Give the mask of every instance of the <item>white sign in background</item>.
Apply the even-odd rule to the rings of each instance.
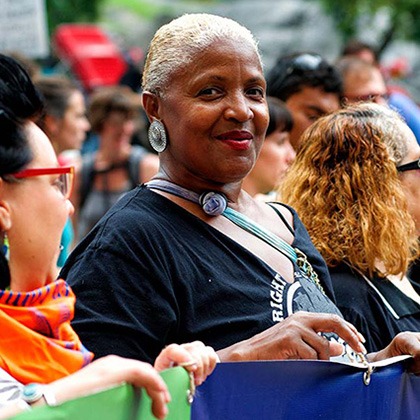
[[[0,0],[0,51],[5,53],[10,52],[19,52],[31,58],[41,58],[46,57],[49,53],[49,43],[47,27],[45,4],[44,0]]]

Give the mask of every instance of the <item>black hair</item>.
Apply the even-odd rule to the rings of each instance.
[[[17,172],[22,169],[32,160],[33,156],[24,131],[24,124],[28,121],[34,119],[42,110],[43,106],[41,97],[35,88],[26,70],[14,59],[0,53],[0,131],[1,135],[0,140],[0,178],[13,173]],[[10,273],[8,264],[2,252],[0,252],[0,288],[4,289],[10,282]]]
[[[300,91],[305,87],[318,87],[328,93],[336,93],[341,98],[343,90],[342,78],[336,68],[326,60],[316,54],[308,53],[297,53],[278,58],[275,64],[267,75],[267,94],[278,98],[286,102],[290,96]],[[293,70],[293,64],[296,58],[305,54],[311,55],[319,58],[319,62],[315,69]]]
[[[40,95],[34,86],[28,74],[24,69],[17,61],[10,57],[0,54],[0,130],[1,134],[0,145],[0,177],[9,174],[19,171],[30,162],[32,158],[32,154],[24,133],[24,125],[27,121],[35,118],[43,110],[43,103]]]
[[[283,101],[279,99],[274,97],[268,96],[267,100],[269,112],[269,124],[267,129],[266,136],[270,135],[272,133],[279,128],[283,131],[290,132],[292,129],[294,124],[292,115]]]

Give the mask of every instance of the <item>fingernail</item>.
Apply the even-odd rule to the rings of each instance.
[[[189,367],[196,368],[197,366],[197,362],[194,360],[190,360],[192,361],[181,363],[178,364],[178,365],[185,368]]]
[[[163,419],[167,417],[165,416],[167,416],[169,411],[167,406],[165,405],[163,409],[163,414],[161,418]]]
[[[362,343],[359,343],[359,348],[362,353],[365,354],[367,353],[367,351],[365,347]]]
[[[170,391],[165,391],[165,400],[168,404],[171,400],[171,396],[169,392]]]
[[[366,339],[365,338],[359,331],[358,333],[359,339],[363,342],[361,343],[366,343]]]

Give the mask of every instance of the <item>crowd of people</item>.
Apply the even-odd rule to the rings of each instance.
[[[185,344],[175,344],[165,347],[154,362],[155,368],[143,362],[112,356],[91,362],[94,355],[84,346],[70,324],[73,317],[75,297],[69,285],[61,278],[57,279],[56,261],[60,250],[60,239],[64,226],[75,209],[69,200],[73,181],[73,167],[60,166],[52,144],[45,134],[34,122],[40,115],[43,105],[42,98],[21,66],[9,57],[0,54],[0,95],[1,101],[0,124],[4,137],[0,146],[0,222],[3,246],[0,258],[0,324],[4,335],[0,342],[0,373],[1,381],[0,396],[1,418],[14,414],[23,408],[30,408],[29,404],[57,404],[125,381],[145,388],[153,400],[153,411],[156,417],[163,418],[167,413],[166,405],[170,399],[166,385],[156,372],[176,364],[185,364],[188,370],[195,373],[196,385],[200,384],[213,369],[217,359],[214,350],[197,341]],[[30,398],[25,399],[25,385],[31,389]]]
[[[247,28],[228,18],[201,13],[184,15],[160,27],[151,41],[143,68],[141,94],[122,86],[99,88],[87,98],[77,85],[63,77],[30,76],[16,59],[0,55],[0,123],[3,134],[0,144],[0,228],[3,247],[0,257],[0,324],[14,333],[1,340],[0,376],[7,387],[0,390],[0,418],[33,405],[71,399],[96,389],[125,381],[145,388],[153,400],[153,414],[162,419],[167,413],[168,391],[157,372],[175,364],[185,365],[200,385],[220,361],[346,358],[350,351],[373,361],[406,354],[413,356],[408,369],[420,375],[420,279],[418,271],[420,224],[420,144],[415,131],[416,109],[394,105],[374,54],[364,45],[346,49],[335,65],[312,51],[281,56],[265,77],[256,39]],[[39,388],[38,398],[30,402],[24,390],[35,382]]]

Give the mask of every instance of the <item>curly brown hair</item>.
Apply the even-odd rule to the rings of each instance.
[[[344,108],[315,122],[303,135],[301,148],[281,187],[282,201],[294,207],[305,225],[315,245],[330,267],[345,262],[369,276],[375,274],[382,276],[405,273],[409,264],[420,252],[413,219],[407,209],[407,202],[395,165],[405,156],[407,148],[404,137],[403,122],[396,112],[375,104],[359,104]],[[383,272],[378,267],[378,262],[385,268]]]

